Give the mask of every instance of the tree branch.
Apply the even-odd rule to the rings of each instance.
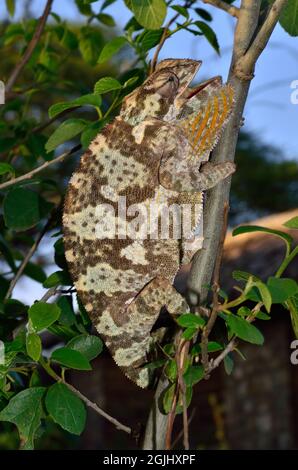
[[[68,156],[69,156],[77,151],[81,148],[80,144],[71,149],[70,151],[66,152],[55,158],[53,160],[47,161],[40,166],[25,174],[0,184],[0,190],[2,190],[10,186],[25,180],[30,179],[36,174],[42,171],[47,168],[53,164],[60,162],[66,158]]]
[[[209,4],[222,10],[228,13],[234,17],[239,17],[239,8],[229,4],[227,2],[220,0],[202,0],[204,4]]]
[[[44,29],[46,24],[47,19],[50,12],[53,0],[47,0],[42,16],[39,19],[37,27],[31,40],[25,52],[20,61],[16,66],[10,76],[6,84],[5,90],[7,95],[9,94],[13,86],[24,67],[29,60],[33,53],[35,48],[37,45]]]
[[[282,10],[288,1],[289,0],[275,0],[271,7],[267,16],[248,50],[240,60],[237,66],[236,73],[240,71],[240,73],[248,74],[253,72],[255,64],[257,60],[266,46],[280,16]]]

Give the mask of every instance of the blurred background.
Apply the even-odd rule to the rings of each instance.
[[[290,364],[290,343],[292,339],[290,320],[282,310],[273,311],[273,320],[259,325],[266,339],[264,347],[246,345],[241,349],[247,359],[236,358],[233,374],[228,375],[222,370],[217,370],[209,381],[205,381],[198,386],[191,409],[191,447],[201,449],[285,449],[298,448],[298,367]],[[241,131],[236,155],[237,173],[233,176],[229,224],[231,228],[240,223],[249,222],[280,229],[285,221],[298,214],[298,153],[296,139],[298,124],[298,105],[293,98],[293,82],[298,79],[298,58],[297,39],[291,37],[278,25],[272,36],[270,43],[258,62],[244,114],[244,125]],[[136,56],[131,48],[125,47],[109,62],[97,65],[96,60],[103,45],[121,32],[131,17],[131,13],[122,1],[117,1],[106,8],[105,12],[114,18],[115,24],[106,25],[99,21],[92,21],[88,33],[96,36],[95,49],[88,49],[86,18],[73,0],[54,0],[53,9],[70,31],[68,39],[61,43],[49,33],[60,25],[53,15],[48,22],[48,41],[53,42],[49,57],[39,57],[40,64],[52,70],[53,74],[28,103],[27,115],[41,126],[47,121],[48,108],[55,103],[73,98],[92,91],[94,83],[102,76],[119,76],[135,68]],[[86,373],[71,373],[71,380],[80,390],[114,416],[140,430],[145,422],[153,392],[140,390],[123,376],[105,351],[93,364],[93,371]],[[235,19],[198,1],[213,17],[212,27],[216,33],[221,51],[219,56],[202,36],[195,36],[184,30],[167,40],[160,54],[160,59],[171,57],[200,59],[204,62],[196,80],[200,81],[215,75],[222,75],[226,80],[230,63]],[[241,268],[264,279],[274,272],[283,255],[283,243],[269,236],[252,234],[234,238],[227,236],[222,274],[222,288],[232,293],[231,271]],[[136,444],[101,418],[88,411],[88,426],[80,438],[71,438],[53,425],[39,443],[40,448],[118,449],[133,448]],[[18,58],[18,41],[15,42],[16,26],[42,15],[44,1],[17,1],[15,14],[12,18],[8,15],[5,1],[0,0],[0,30],[7,33],[0,38],[7,53],[2,58],[0,79],[5,81]],[[14,290],[14,297],[27,304],[42,296],[46,289],[29,274],[22,277]],[[47,171],[49,180],[53,180],[62,195],[79,158],[78,154]],[[33,260],[47,275],[55,271],[53,240],[50,235],[44,237]],[[5,425],[0,436],[0,448],[15,448],[18,438],[9,425]],[[0,129],[0,157],[13,147],[12,137]],[[18,96],[8,110],[10,122],[18,120]],[[297,262],[290,265],[285,275],[298,280]],[[83,109],[77,112],[80,117],[95,119],[95,111]],[[30,168],[30,149],[18,149]],[[19,80],[20,88],[32,79],[30,72]],[[45,127],[43,135],[48,136],[58,121]],[[27,247],[21,236],[16,242],[21,251]],[[178,449],[181,422],[177,419],[176,428]],[[181,290],[185,287],[186,270],[179,281]],[[55,338],[47,337],[49,351],[55,344]],[[103,3],[99,1],[91,4],[95,12]],[[7,265],[2,261],[4,285]],[[74,141],[64,145],[63,149],[72,148]],[[11,35],[6,32],[9,24]]]

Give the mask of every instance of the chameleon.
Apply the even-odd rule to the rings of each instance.
[[[203,192],[235,172],[235,166],[233,162],[209,163],[208,158],[233,110],[234,94],[231,85],[223,85],[220,77],[214,77],[193,88],[189,86],[203,62],[190,59],[167,59],[160,62],[153,73],[137,88],[125,97],[118,116],[101,130],[82,157],[78,168],[71,177],[66,193],[63,214],[63,229],[66,260],[78,295],[94,326],[103,339],[113,358],[125,375],[139,386],[145,389],[151,383],[152,375],[147,365],[164,335],[164,328],[153,329],[163,307],[173,316],[190,311],[186,301],[173,286],[173,281],[181,265],[190,262],[195,252],[202,247],[202,230]],[[197,209],[190,214],[190,227],[180,236],[173,236],[173,229],[182,222],[179,218],[173,222],[176,209],[183,206]],[[166,234],[159,235],[159,225],[166,216],[168,207],[175,209]],[[147,223],[151,212],[156,214],[152,225]]]

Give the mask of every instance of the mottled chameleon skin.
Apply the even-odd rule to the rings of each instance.
[[[219,128],[209,135],[210,142],[204,143],[202,155],[196,155],[201,123],[194,124],[193,118],[202,110],[206,128],[210,127],[215,118],[206,114],[205,104],[222,87],[220,79],[213,80],[199,93],[188,99],[191,90],[187,88],[201,63],[185,59],[168,59],[159,64],[155,73],[125,99],[119,116],[102,130],[82,157],[78,168],[71,178],[66,195],[63,219],[65,251],[70,271],[79,296],[97,330],[103,338],[114,359],[123,372],[139,386],[146,387],[150,381],[150,371],[142,366],[149,361],[156,342],[156,333],[150,333],[163,305],[172,314],[184,313],[188,308],[185,301],[171,285],[182,261],[187,262],[199,246],[193,234],[187,240],[167,239],[141,240],[98,237],[98,226],[110,216],[103,204],[114,206],[118,220],[117,203],[119,196],[125,196],[127,207],[136,203],[150,203],[153,199],[166,204],[181,203],[199,204],[198,223],[202,209],[202,191],[215,185],[219,181],[233,173],[235,167],[232,163],[204,166],[200,172],[200,163],[205,162],[232,110],[232,89],[227,89],[230,95],[226,114]],[[219,119],[223,112],[219,109]]]

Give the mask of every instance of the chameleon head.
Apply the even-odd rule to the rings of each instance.
[[[150,117],[167,120],[173,119],[176,115],[176,101],[185,91],[197,72],[201,64],[201,61],[186,59],[168,59],[159,63],[155,71],[144,83],[125,98],[120,113],[120,118],[134,125]]]

